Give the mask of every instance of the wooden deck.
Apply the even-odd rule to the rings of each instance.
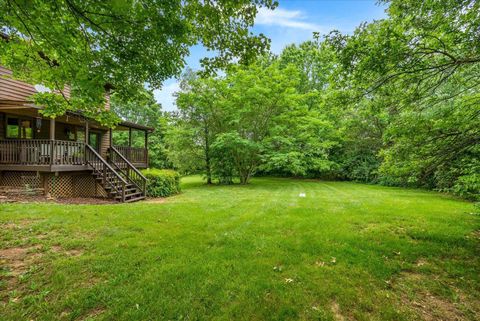
[[[138,168],[148,168],[148,150],[145,148],[138,147],[118,146],[114,146],[117,151],[121,154],[133,165]],[[118,162],[114,152],[112,155],[112,162]]]
[[[0,140],[0,171],[28,171],[51,172],[78,171],[82,171],[89,170],[86,157],[86,146],[84,142],[56,140],[34,139],[8,139],[6,140]],[[148,165],[148,154],[147,150],[143,148],[127,147],[117,147],[118,151],[137,168],[146,168]],[[111,163],[122,162],[116,154],[112,154]]]
[[[23,140],[0,140],[0,170],[38,171],[47,172],[84,170],[88,168],[85,162],[85,144],[82,142],[54,140],[31,140],[27,139]]]

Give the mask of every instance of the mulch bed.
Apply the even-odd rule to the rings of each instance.
[[[119,203],[114,200],[105,198],[55,198],[49,197],[42,195],[34,195],[18,194],[14,195],[10,194],[6,195],[4,194],[0,194],[0,204],[5,203],[47,203],[70,204],[114,204]]]

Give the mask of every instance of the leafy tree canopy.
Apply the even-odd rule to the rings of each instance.
[[[138,1],[128,0],[89,1],[71,0],[49,1],[0,0],[0,31],[4,34],[0,43],[0,63],[12,69],[16,77],[34,83],[40,83],[52,89],[62,89],[68,85],[72,90],[72,98],[66,102],[60,97],[47,94],[38,95],[36,101],[46,106],[45,113],[51,117],[64,113],[66,109],[82,110],[105,123],[112,123],[116,119],[98,113],[105,101],[105,92],[113,91],[125,101],[134,99],[147,83],[150,88],[159,88],[164,80],[179,73],[184,68],[184,58],[189,54],[189,47],[199,43],[218,54],[215,58],[203,58],[202,63],[207,71],[224,66],[235,58],[241,63],[248,63],[269,47],[269,40],[263,35],[254,35],[248,30],[253,24],[258,7],[275,8],[276,2],[272,0],[205,1],[201,0]]]

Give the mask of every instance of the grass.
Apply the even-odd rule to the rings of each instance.
[[[205,186],[197,176],[183,179],[183,193],[164,202],[105,205],[0,204],[0,254],[3,258],[0,274],[0,320],[184,320],[299,320],[390,320],[447,319],[474,320],[480,318],[480,217],[472,213],[473,204],[432,192],[347,183],[270,178],[257,178],[248,186]]]

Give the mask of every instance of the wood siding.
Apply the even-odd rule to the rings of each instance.
[[[106,110],[110,110],[110,96],[109,94],[105,94],[105,101],[106,99],[105,108]]]
[[[4,113],[0,113],[0,140],[5,138],[5,115]]]
[[[35,93],[36,93],[34,86],[21,81],[15,80],[11,78],[12,72],[4,67],[0,66],[0,100],[19,101],[29,101],[29,97]]]
[[[108,157],[107,156],[108,150],[110,147],[110,136],[108,131],[104,132],[102,131],[100,135],[101,135],[100,142],[100,155],[104,158]]]
[[[30,96],[38,92],[33,85],[17,80],[12,79],[12,71],[0,66],[0,100],[12,101],[27,102],[31,101]],[[55,93],[62,93],[66,98],[70,98],[70,88],[65,86],[64,90],[60,91],[56,90]]]

